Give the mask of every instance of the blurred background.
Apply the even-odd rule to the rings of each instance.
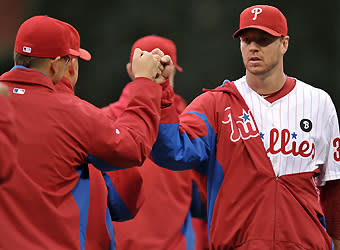
[[[29,17],[36,15],[47,15],[67,22],[76,27],[80,34],[82,47],[90,51],[93,57],[90,62],[80,62],[80,74],[76,89],[77,95],[99,107],[102,107],[118,99],[123,88],[129,80],[126,71],[126,64],[129,60],[130,48],[135,40],[145,35],[156,34],[170,38],[177,44],[178,64],[185,70],[176,74],[174,90],[189,102],[202,92],[202,88],[215,88],[225,79],[235,80],[245,74],[239,49],[239,41],[232,39],[232,34],[238,28],[239,14],[245,8],[255,4],[269,4],[278,7],[288,19],[288,32],[290,36],[289,48],[285,58],[285,73],[325,90],[331,95],[339,114],[340,106],[340,65],[339,60],[340,34],[338,30],[340,25],[340,1],[258,1],[236,0],[173,0],[169,1],[133,0],[98,0],[94,1],[80,0],[60,0],[56,1],[32,0],[0,0],[0,74],[13,67],[12,54],[16,32],[20,24]]]

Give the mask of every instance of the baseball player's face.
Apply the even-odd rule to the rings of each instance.
[[[271,72],[276,69],[281,69],[283,62],[283,56],[287,49],[288,45],[288,38],[275,37],[267,33],[257,29],[248,29],[243,32],[240,37],[240,43],[242,56],[246,71],[255,75],[260,75],[267,74]]]

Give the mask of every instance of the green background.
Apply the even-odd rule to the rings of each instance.
[[[93,57],[91,62],[80,62],[80,74],[76,89],[77,95],[101,108],[118,99],[122,89],[129,80],[125,67],[129,59],[130,49],[134,41],[144,35],[157,34],[170,38],[176,43],[178,52],[178,63],[185,70],[176,74],[174,90],[189,102],[202,92],[202,88],[214,88],[225,79],[235,80],[245,74],[241,58],[238,40],[233,40],[232,35],[238,26],[240,12],[245,8],[255,4],[269,4],[278,7],[286,16],[288,23],[288,33],[290,37],[289,49],[285,57],[285,73],[327,91],[332,98],[338,111],[340,107],[340,99],[336,100],[340,93],[339,53],[340,39],[339,31],[340,17],[340,1],[270,1],[218,0],[200,1],[188,0],[154,1],[121,0],[107,1],[99,0],[95,1],[67,0],[52,1],[32,0],[4,0],[0,14],[2,41],[0,45],[0,69],[2,74],[13,66],[12,53],[15,33],[21,22],[34,15],[47,15],[68,22],[77,28],[80,34],[82,47],[90,51]]]

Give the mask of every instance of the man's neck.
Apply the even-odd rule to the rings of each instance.
[[[17,69],[18,68],[25,69],[29,69],[36,70],[40,72],[45,76],[47,76],[45,72],[44,72],[39,68],[33,68],[35,67],[28,68],[24,66],[20,65],[15,65],[11,70]]]
[[[261,95],[269,95],[278,91],[283,87],[287,78],[287,77],[282,71],[278,74],[274,74],[267,76],[260,76],[252,74],[248,72],[247,71],[246,78],[248,86],[256,92]]]

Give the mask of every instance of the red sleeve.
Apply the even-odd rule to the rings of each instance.
[[[137,78],[131,83],[130,87],[131,91],[130,100],[126,108],[122,114],[117,120],[113,122],[99,109],[91,109],[84,111],[88,117],[83,126],[86,126],[88,133],[88,154],[91,154],[111,164],[121,167],[126,167],[140,165],[144,162],[145,158],[149,155],[157,136],[160,116],[160,107],[162,92],[162,87],[148,79],[144,78]]]
[[[321,189],[321,202],[325,215],[326,223],[326,227],[328,232],[331,237],[336,239],[340,239],[340,180],[334,180],[332,181],[327,181],[325,185]]]
[[[15,147],[16,139],[14,123],[14,113],[10,105],[9,98],[4,96],[0,96],[0,146],[1,144],[0,157],[1,164],[0,173],[0,183],[5,179],[9,178],[9,176],[12,172],[17,159]]]
[[[111,119],[117,119],[123,112],[127,106],[129,101],[130,89],[131,83],[130,83],[125,86],[119,99],[117,102],[112,103],[109,105],[103,108],[102,107],[103,112],[107,114]]]
[[[103,112],[107,115],[112,119],[116,119],[123,113],[127,106],[133,94],[131,88],[131,82],[124,87],[124,88],[120,97],[118,101],[111,104],[107,106],[102,108]],[[183,98],[178,95],[174,94],[173,89],[169,83],[169,81],[165,81],[165,82],[161,84],[162,88],[162,93],[161,106],[164,107],[170,106],[173,102],[175,106],[178,113],[181,113],[184,109],[186,105],[186,103]]]

